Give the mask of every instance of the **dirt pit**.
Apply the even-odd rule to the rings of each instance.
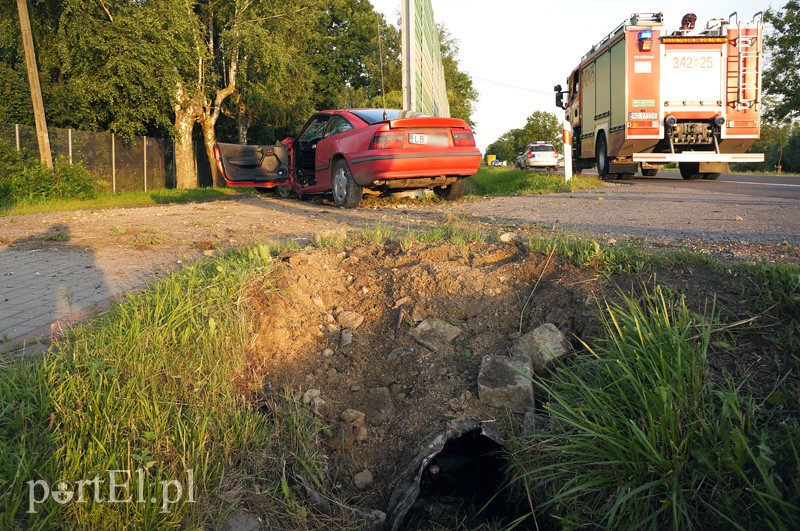
[[[738,280],[695,269],[688,275],[678,270],[648,274],[645,278],[617,275],[608,278],[555,257],[530,252],[520,244],[496,242],[456,246],[449,243],[419,246],[410,251],[393,242],[380,246],[355,245],[336,249],[306,249],[279,257],[275,289],[252,293],[258,321],[251,363],[256,374],[263,375],[267,392],[283,396],[288,392],[315,411],[323,428],[322,445],[329,459],[328,475],[335,493],[360,508],[387,511],[393,491],[402,482],[430,476],[430,470],[420,470],[419,457],[426,444],[453,429],[453,422],[470,421],[502,447],[522,420],[521,414],[486,406],[479,398],[477,380],[484,355],[506,355],[516,337],[548,322],[558,327],[576,347],[581,339],[590,344],[601,333],[597,301],[618,297],[620,292],[657,281],[688,295],[690,305],[701,311],[708,297],[718,296],[720,300],[738,300]],[[731,359],[718,358],[711,368],[736,374],[738,363],[751,375],[756,360],[763,360],[767,345],[752,345]],[[442,527],[481,525],[462,506],[454,507],[449,499],[436,498],[426,509],[456,520],[434,522]],[[436,318],[460,329],[453,341],[416,340],[411,333],[424,319]],[[747,309],[730,305],[721,315],[728,323],[747,315]],[[779,378],[774,365],[762,373],[773,382]],[[411,528],[427,528],[412,518]],[[443,494],[435,484],[431,492]]]
[[[259,322],[253,363],[272,391],[283,394],[287,388],[316,411],[324,425],[331,427],[324,441],[330,456],[331,476],[346,498],[356,498],[359,506],[384,510],[398,481],[415,475],[413,460],[429,440],[446,430],[446,423],[454,419],[473,419],[501,443],[509,434],[513,418],[508,411],[487,407],[479,401],[477,379],[483,355],[506,355],[514,338],[544,323],[552,323],[573,339],[583,337],[593,326],[594,292],[604,287],[597,275],[519,248],[512,242],[458,247],[447,243],[406,252],[398,245],[303,251],[280,258],[277,290],[257,295]],[[426,318],[439,319],[457,327],[461,331],[453,341],[415,340],[410,331]],[[369,470],[369,486],[353,478]]]

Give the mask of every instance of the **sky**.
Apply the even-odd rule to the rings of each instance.
[[[691,12],[697,15],[696,29],[704,28],[710,18],[727,18],[735,10],[741,20],[751,20],[756,12],[772,7],[778,9],[786,3],[782,0],[674,0],[661,2],[618,0],[572,0],[568,2],[543,2],[532,0],[431,0],[436,21],[444,25],[459,42],[460,51],[458,56],[460,68],[471,76],[480,95],[473,114],[476,142],[481,151],[509,130],[522,127],[527,117],[536,110],[552,112],[562,119],[564,112],[555,107],[553,87],[557,84],[566,85],[566,79],[585,53],[633,13],[663,12],[667,31],[677,29],[684,14]],[[385,15],[388,22],[397,25],[400,17],[400,0],[371,0],[376,10]]]

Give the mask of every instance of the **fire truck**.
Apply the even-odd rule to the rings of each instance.
[[[749,21],[740,21],[735,12],[727,19],[711,19],[703,30],[694,31],[694,14],[686,14],[681,29],[665,33],[663,13],[635,13],[591,49],[569,76],[566,89],[556,84],[556,106],[565,109],[566,117],[573,129],[573,164],[576,172],[596,165],[600,178],[631,178],[639,169],[646,176],[653,176],[669,163],[678,163],[683,179],[717,179],[734,162],[763,162],[763,154],[745,153],[760,135],[763,17],[760,11]]]

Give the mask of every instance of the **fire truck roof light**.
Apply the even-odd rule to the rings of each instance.
[[[638,40],[651,40],[652,38],[652,31],[650,30],[644,30],[639,32],[638,36]]]
[[[661,38],[661,42],[665,44],[718,44],[727,43],[728,41],[727,37],[721,36],[710,37],[700,36],[667,36]]]

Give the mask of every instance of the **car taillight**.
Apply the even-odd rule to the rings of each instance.
[[[456,147],[475,147],[475,142],[473,134],[470,131],[461,129],[463,130],[452,130],[453,144]]]
[[[533,153],[532,151],[528,151],[527,154],[527,158],[533,158]]]
[[[378,132],[374,135],[370,144],[369,149],[395,149],[404,147],[405,134],[395,132],[385,131],[383,132]]]

